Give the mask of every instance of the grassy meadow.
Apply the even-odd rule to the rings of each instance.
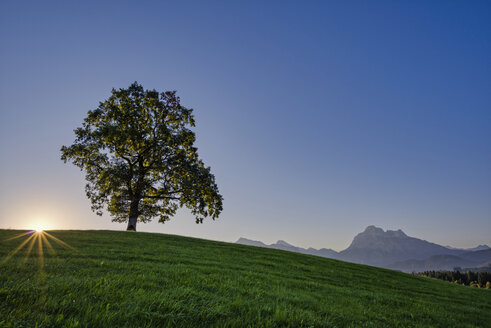
[[[0,327],[309,327],[491,327],[491,290],[479,289],[383,269],[283,251],[162,234],[118,232],[112,231],[50,231],[46,234],[21,235],[24,231],[0,230]]]

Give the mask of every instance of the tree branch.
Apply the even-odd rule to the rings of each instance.
[[[159,199],[167,199],[176,200],[180,200],[180,198],[178,197],[167,196],[153,195],[155,196],[151,195],[145,195],[141,198]]]

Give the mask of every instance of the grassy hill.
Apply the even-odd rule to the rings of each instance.
[[[29,234],[16,238],[22,231],[0,230],[0,327],[153,327],[179,326],[188,327],[419,327],[491,327],[491,290],[479,289],[383,269],[283,251],[162,234],[116,232],[112,231],[51,231],[43,237],[35,235],[26,243]],[[8,256],[22,243],[23,247],[12,256]]]

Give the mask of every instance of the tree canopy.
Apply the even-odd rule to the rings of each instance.
[[[94,110],[89,111],[81,127],[74,130],[76,138],[71,146],[63,146],[61,159],[65,162],[70,161],[86,173],[86,193],[92,204],[92,210],[101,215],[105,207],[113,217],[113,221],[122,222],[128,221],[128,230],[136,230],[136,222],[147,222],[157,216],[162,224],[175,214],[178,208],[185,206],[190,209],[196,219],[196,223],[202,223],[204,217],[217,218],[223,209],[223,198],[220,194],[214,176],[199,157],[195,145],[195,133],[189,128],[195,126],[193,110],[183,107],[175,91],[158,92],[154,90],[146,90],[136,82],[126,89],[112,90],[112,95]]]

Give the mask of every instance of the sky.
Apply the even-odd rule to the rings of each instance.
[[[242,237],[272,243],[281,239],[298,246],[340,250],[348,247],[354,236],[371,224],[390,230],[402,229],[406,234],[444,245],[467,247],[491,243],[491,1],[168,1],[1,1],[0,14],[0,228],[29,229],[40,226],[49,229],[101,229],[124,230],[127,224],[113,223],[108,213],[100,217],[92,212],[84,191],[84,174],[78,168],[60,160],[60,147],[74,142],[74,129],[80,126],[87,112],[109,97],[112,88],[126,88],[136,80],[147,89],[176,90],[184,106],[194,109],[199,156],[211,167],[224,200],[224,210],[218,220],[197,225],[189,212],[182,210],[166,224],[153,222],[136,226],[139,231],[167,233],[233,242]]]

